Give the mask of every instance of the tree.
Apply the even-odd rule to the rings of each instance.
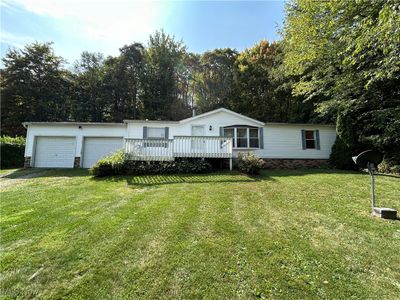
[[[204,112],[221,107],[231,108],[231,99],[233,96],[234,90],[235,62],[238,54],[236,50],[228,49],[216,49],[212,51],[205,52],[200,58],[198,69],[198,71],[195,76],[195,83],[196,103],[200,111]]]
[[[130,108],[124,113],[124,117],[129,117],[135,119],[137,118],[140,103],[139,103],[142,86],[142,82],[144,73],[145,63],[145,49],[143,45],[139,43],[135,43],[130,45],[125,46],[120,49],[121,53],[120,58],[121,56],[120,63],[122,64],[122,68],[125,72],[125,76],[127,85],[128,100],[126,103],[126,108]]]
[[[55,121],[68,120],[71,102],[70,92],[71,90],[71,74],[63,68],[64,59],[54,54],[51,43],[33,43],[20,50],[10,49],[3,60],[4,68],[1,72],[1,114],[2,120],[1,124],[2,134],[11,135],[20,135],[24,133],[24,129],[21,123],[25,121]]]
[[[288,4],[285,24],[283,32],[286,51],[285,56],[285,64],[289,73],[301,77],[295,86],[295,92],[311,99],[319,98],[317,111],[320,114],[337,120],[338,133],[342,141],[351,149],[377,148],[383,151],[388,159],[394,164],[400,164],[400,93],[400,57],[398,51],[400,43],[400,34],[398,30],[400,22],[400,8],[396,0],[360,1],[322,1],[296,0]]]
[[[143,104],[143,117],[151,119],[158,119],[175,120],[186,116],[189,112],[189,107],[179,97],[180,92],[178,88],[178,81],[179,75],[186,52],[186,48],[182,42],[178,42],[172,37],[166,34],[162,31],[157,31],[153,36],[151,34],[146,53],[146,63],[144,73],[142,102]],[[172,109],[177,102],[184,108],[186,112],[184,116],[177,114]]]
[[[72,112],[75,120],[80,121],[100,122],[104,120],[104,115],[107,111],[108,99],[104,98],[103,85],[105,73],[104,66],[104,59],[102,53],[92,53],[85,51],[81,55],[80,60],[75,63],[75,70],[76,78],[75,76],[76,90],[76,101]]]

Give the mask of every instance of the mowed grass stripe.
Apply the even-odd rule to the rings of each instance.
[[[189,175],[120,177],[96,180],[92,179],[83,170],[49,170],[27,179],[9,178],[0,180],[18,180],[18,184],[10,184],[2,191],[1,212],[2,245],[3,249],[1,263],[3,294],[11,298],[128,299],[191,299],[202,298],[212,299],[229,298],[234,299],[267,298],[275,299],[368,298],[381,297],[393,300],[400,292],[400,257],[396,251],[400,236],[399,221],[380,220],[369,215],[369,178],[365,174],[333,171],[269,171],[255,178],[233,173]],[[392,207],[399,206],[400,187],[398,177],[377,176],[379,200]]]

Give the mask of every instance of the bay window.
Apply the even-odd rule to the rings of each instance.
[[[248,148],[248,128],[235,128],[236,130],[236,148]]]
[[[250,148],[259,148],[259,132],[258,128],[249,128],[249,136]]]
[[[260,148],[260,132],[259,128],[254,127],[238,126],[233,126],[229,127],[225,127],[223,132],[225,137],[229,137],[233,139],[233,148]]]

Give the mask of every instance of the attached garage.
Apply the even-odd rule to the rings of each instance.
[[[82,164],[83,168],[90,168],[94,164],[100,159],[105,156],[123,147],[123,137],[85,137],[83,144],[83,162]]]
[[[76,145],[76,137],[44,137],[40,136],[36,138],[36,142],[34,164],[35,167],[44,168],[72,168],[74,164],[75,151]]]

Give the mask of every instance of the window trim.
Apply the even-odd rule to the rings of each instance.
[[[304,130],[304,136],[305,146],[305,150],[317,150],[317,145],[316,130]],[[314,143],[314,147],[307,147],[307,141],[313,141]],[[307,137],[307,132],[312,132],[313,136],[313,138],[312,139],[308,138]]]
[[[224,138],[225,136],[225,130],[229,129],[233,129],[233,135],[232,140],[233,138],[233,143],[232,147],[234,150],[247,149],[261,149],[260,146],[261,141],[260,140],[260,129],[259,127],[247,126],[228,126],[223,128]],[[238,137],[237,133],[237,129],[246,129],[246,137],[247,147],[238,147],[237,144],[237,139]],[[258,147],[250,147],[250,129],[254,129],[257,130],[257,133]],[[252,138],[253,140],[256,138]]]

